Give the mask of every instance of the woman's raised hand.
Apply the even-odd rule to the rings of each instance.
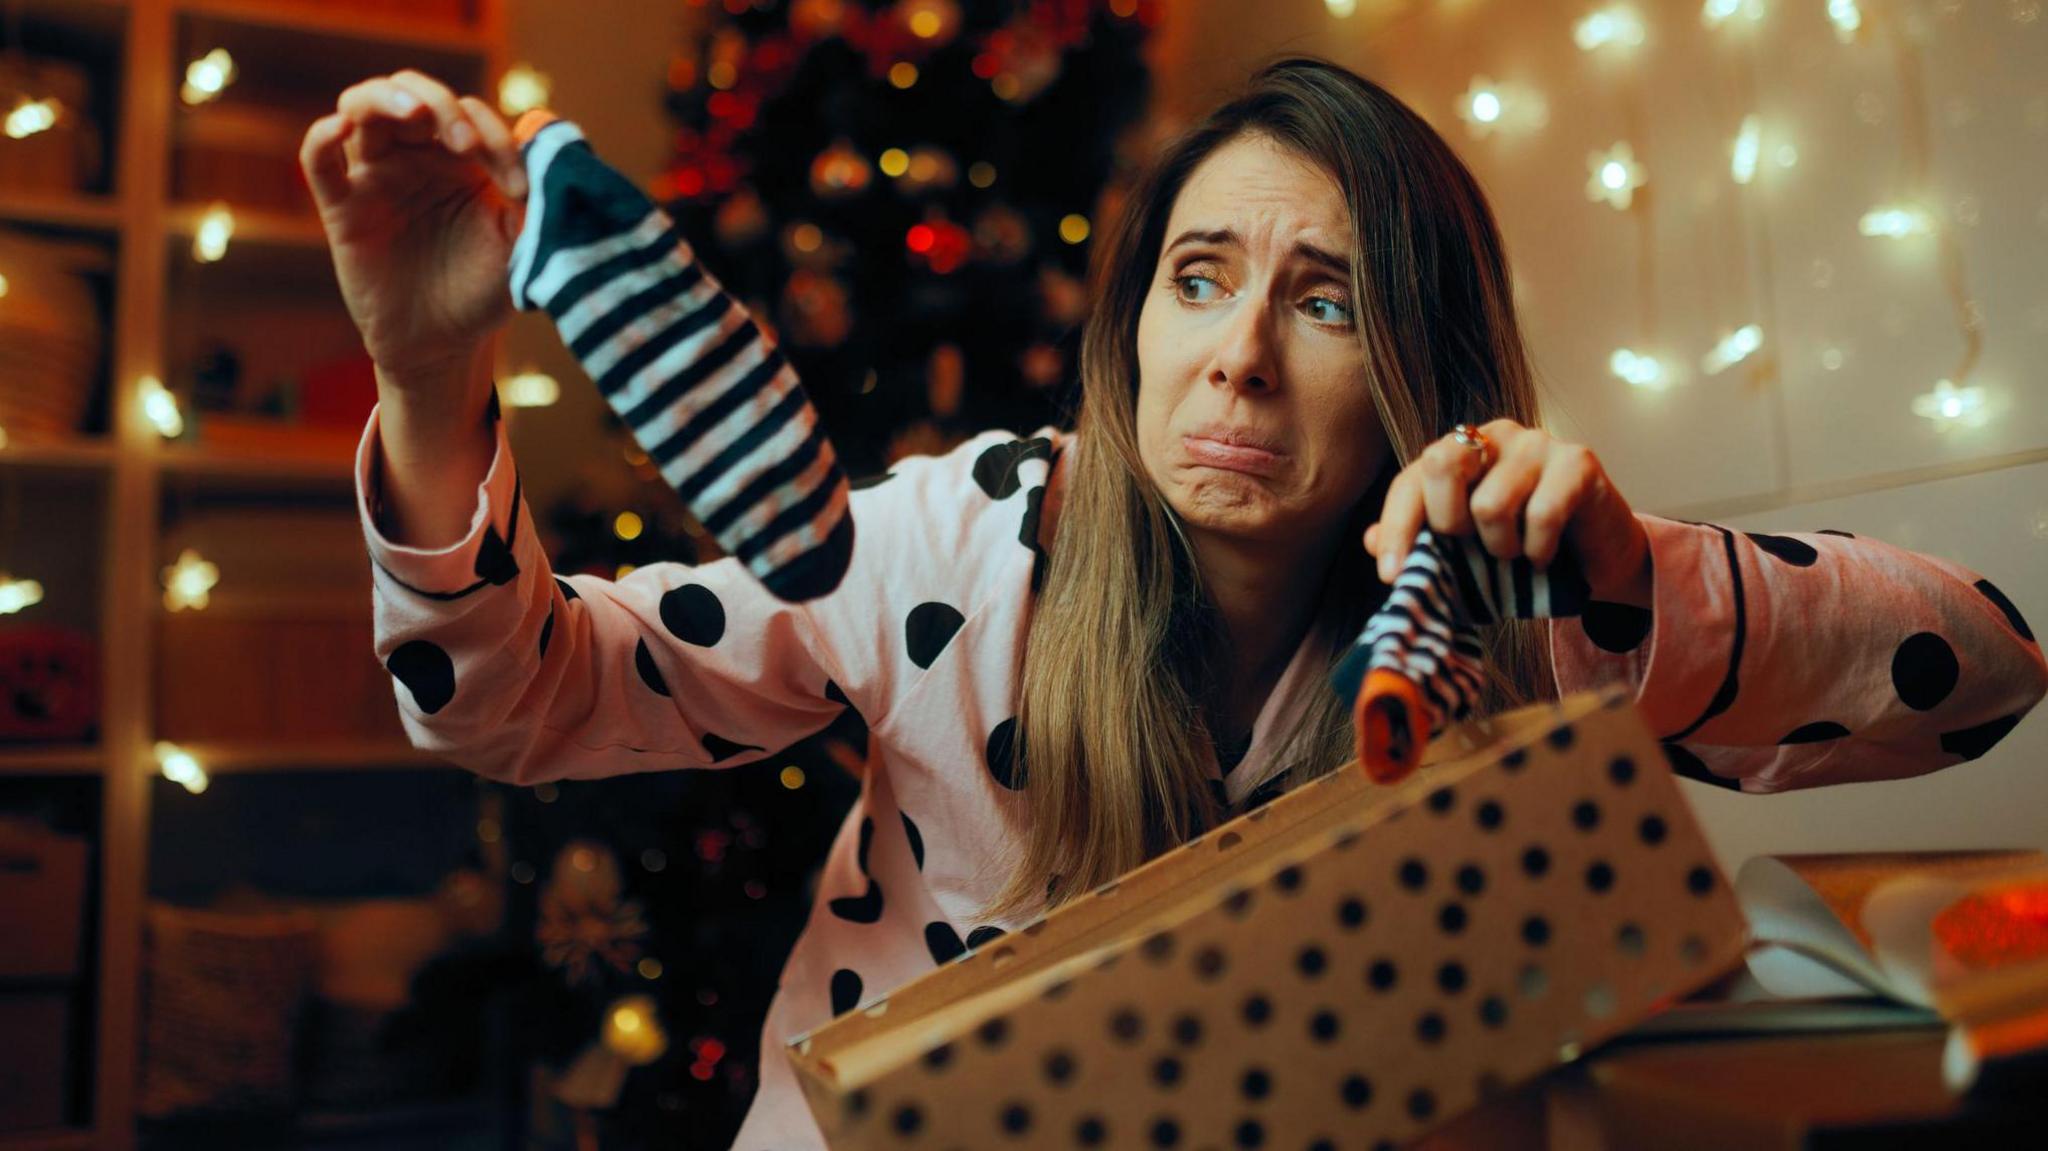
[[[1548,564],[1565,544],[1574,549],[1595,599],[1651,607],[1651,566],[1648,535],[1589,448],[1555,439],[1547,432],[1501,418],[1478,428],[1484,446],[1479,450],[1448,435],[1432,444],[1396,476],[1390,485],[1379,521],[1368,529],[1364,541],[1384,582],[1393,582],[1421,528],[1448,535],[1478,535],[1489,554],[1504,558],[1526,555],[1540,567]]]
[[[472,96],[457,97],[447,86],[417,71],[405,70],[357,83],[339,95],[336,111],[312,123],[304,138],[299,159],[316,199],[346,305],[383,377],[398,384],[459,378],[450,366],[465,363],[509,314],[508,259],[523,216],[527,177],[510,131],[491,106]]]

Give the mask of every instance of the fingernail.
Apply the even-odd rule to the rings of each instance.
[[[388,101],[388,105],[395,114],[403,116],[409,114],[421,105],[418,98],[408,92],[400,90],[391,94]]]

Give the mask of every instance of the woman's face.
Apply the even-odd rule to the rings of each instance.
[[[1192,172],[1171,209],[1157,268],[1141,311],[1137,330],[1139,449],[1150,476],[1188,528],[1296,550],[1339,526],[1384,468],[1389,449],[1369,393],[1363,352],[1356,337],[1347,252],[1352,248],[1350,219],[1337,183],[1321,169],[1262,135],[1246,135],[1219,147]]]

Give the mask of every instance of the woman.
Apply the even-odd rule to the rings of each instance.
[[[413,740],[487,776],[516,783],[751,761],[823,726],[850,702],[872,725],[863,792],[836,841],[764,1029],[760,1091],[738,1147],[820,1146],[779,1046],[1208,826],[1350,758],[1349,720],[1323,682],[1421,528],[1478,535],[1490,552],[1545,561],[1573,547],[1601,604],[1582,621],[1508,625],[1492,636],[1498,705],[1625,678],[1677,764],[1752,792],[1916,774],[1981,754],[2042,694],[2048,671],[2017,613],[1994,587],[1952,563],[1841,535],[1759,537],[1632,514],[1590,451],[1542,432],[1494,221],[1476,184],[1437,134],[1383,90],[1330,64],[1291,59],[1272,66],[1165,154],[1099,249],[1077,431],[985,435],[940,458],[914,458],[852,496],[859,541],[839,587],[799,606],[770,597],[735,561],[643,566],[624,580],[551,579],[523,502],[478,349],[507,311],[505,271],[527,182],[516,146],[488,106],[411,72],[358,84],[308,133],[302,158],[322,207],[343,289],[379,370],[380,400],[357,457],[363,521],[376,571],[376,640]],[[1459,422],[1482,426],[1489,448],[1477,453],[1444,437]]]

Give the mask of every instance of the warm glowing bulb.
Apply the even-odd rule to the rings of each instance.
[[[644,530],[644,522],[638,514],[630,511],[623,511],[616,516],[613,527],[614,535],[622,541],[630,541],[638,538]]]
[[[551,96],[551,78],[524,62],[508,68],[501,78],[498,91],[499,107],[505,115],[515,117],[535,108],[546,106]]]
[[[1706,375],[1714,375],[1747,358],[1761,348],[1763,336],[1760,327],[1754,324],[1749,324],[1724,337],[1715,347],[1702,357],[1701,368]]]
[[[907,172],[909,165],[909,157],[907,152],[900,148],[890,148],[883,152],[878,159],[878,166],[883,173],[892,178],[901,176]]]
[[[1501,105],[1498,95],[1491,91],[1482,91],[1472,97],[1471,104],[1472,115],[1477,120],[1484,123],[1492,123],[1500,119]]]
[[[1924,209],[1909,205],[1885,205],[1866,212],[1859,221],[1859,229],[1863,235],[1872,237],[1897,238],[1930,232],[1933,226],[1932,218]]]
[[[16,580],[4,573],[0,573],[0,614],[14,614],[43,600],[44,590],[41,584],[34,580]]]
[[[795,765],[788,765],[783,768],[779,774],[779,780],[786,789],[793,790],[800,789],[804,784],[806,779],[805,774],[801,768]]]
[[[898,89],[908,89],[915,85],[919,77],[919,72],[915,65],[907,61],[899,61],[890,67],[888,77],[891,84]]]
[[[1356,12],[1356,0],[1325,0],[1326,6],[1331,15],[1338,18],[1348,18]]]
[[[53,126],[61,109],[60,103],[54,97],[37,100],[31,100],[24,96],[19,99],[16,105],[5,119],[4,130],[7,136],[13,139],[22,139],[46,130]]]
[[[1706,27],[1713,28],[1720,26],[1738,15],[1744,16],[1752,23],[1762,21],[1764,14],[1763,0],[1705,0],[1701,14],[1702,22]]]
[[[1914,413],[1933,422],[1939,430],[1945,431],[1953,427],[1980,427],[1987,419],[1984,389],[1974,386],[1959,388],[1949,379],[1940,379],[1932,391],[1915,398],[1911,404]]]
[[[997,170],[993,165],[985,161],[977,161],[968,168],[968,180],[974,187],[984,189],[991,187],[997,178]]]
[[[1063,241],[1071,245],[1077,245],[1086,241],[1090,234],[1090,223],[1085,216],[1078,214],[1067,214],[1059,223],[1059,233]]]
[[[506,381],[501,390],[501,399],[508,406],[525,408],[546,407],[555,404],[560,396],[560,384],[551,376],[538,370],[518,373]]]
[[[1606,153],[1589,153],[1590,178],[1587,188],[1588,198],[1596,202],[1605,201],[1618,210],[1626,210],[1633,203],[1633,191],[1648,182],[1643,166],[1636,162],[1630,145],[1623,141],[1615,144]]]
[[[224,257],[234,230],[234,220],[231,210],[224,204],[216,203],[203,215],[195,232],[193,247],[194,258],[202,262],[215,262]]]
[[[616,1001],[606,1013],[602,1037],[605,1048],[630,1064],[643,1065],[654,1062],[667,1051],[668,1039],[659,1020],[654,999],[645,995],[632,995]]]
[[[188,64],[180,97],[189,105],[197,105],[215,99],[236,78],[236,66],[230,54],[223,48],[216,48]]]
[[[182,434],[184,423],[176,399],[155,376],[145,376],[140,379],[138,389],[144,416],[164,438],[175,438]]]
[[[218,584],[219,574],[217,566],[203,559],[195,550],[188,548],[183,550],[175,563],[162,569],[162,581],[165,587],[163,601],[167,610],[204,609],[209,603],[211,589]]]
[[[1828,18],[1834,25],[1838,39],[1845,43],[1852,41],[1861,26],[1862,17],[1856,0],[1828,0],[1827,9]]]
[[[929,39],[937,36],[942,29],[944,23],[939,13],[930,9],[922,9],[912,14],[909,23],[912,33],[922,39]]]
[[[1650,389],[1660,389],[1666,384],[1661,363],[1653,357],[1638,354],[1627,348],[1616,349],[1610,358],[1610,370],[1618,377],[1635,387]]]
[[[9,284],[5,274],[0,274],[0,298],[4,298],[7,294],[9,289]]]
[[[154,746],[154,752],[161,774],[166,778],[181,785],[194,795],[205,791],[209,782],[207,774],[196,758],[175,744],[165,741],[158,741]]]
[[[1630,47],[1642,44],[1644,37],[1643,25],[1633,10],[1625,5],[1614,5],[1593,13],[1581,20],[1574,28],[1574,40],[1581,49],[1589,52],[1608,45]]]
[[[1761,147],[1761,131],[1759,119],[1754,113],[1744,118],[1733,146],[1731,164],[1731,175],[1735,182],[1741,185],[1748,185],[1754,179]]]

